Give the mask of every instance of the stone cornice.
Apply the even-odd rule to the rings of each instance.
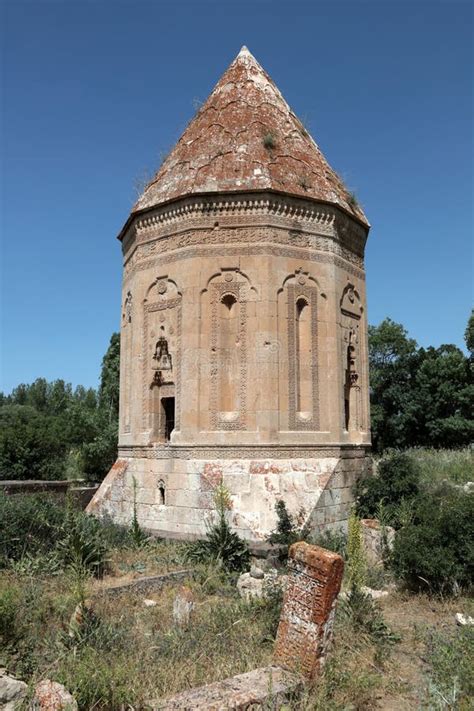
[[[144,213],[131,216],[120,236],[123,243],[123,251],[128,257],[132,247],[151,239],[159,239],[178,234],[190,229],[207,229],[212,226],[216,220],[225,219],[228,227],[263,225],[270,227],[286,227],[286,229],[332,236],[362,257],[368,233],[368,229],[337,206],[296,197],[268,192],[252,193],[194,196],[184,197],[170,203],[148,210]]]

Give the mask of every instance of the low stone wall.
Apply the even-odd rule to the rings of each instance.
[[[157,592],[167,585],[182,582],[189,578],[192,573],[192,569],[183,569],[185,570],[173,571],[159,575],[142,577],[128,582],[102,588],[99,593],[95,593],[92,597],[96,597],[101,594],[105,594],[111,597],[117,597],[123,594],[131,593],[144,594],[152,592]]]
[[[47,481],[39,480],[4,480],[0,482],[0,491],[9,496],[14,495],[26,494],[47,493],[60,498],[65,498],[67,494],[73,497],[77,502],[81,509],[85,509],[99,488],[99,485],[87,485],[80,481],[62,480]]]

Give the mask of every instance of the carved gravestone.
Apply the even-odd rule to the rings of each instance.
[[[307,543],[299,542],[290,547],[288,565],[290,572],[288,579],[277,635],[273,659],[273,663],[312,679],[321,669],[331,639],[336,601],[340,589],[344,567],[343,559],[337,554]]]

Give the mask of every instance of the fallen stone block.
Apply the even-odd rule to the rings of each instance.
[[[260,668],[211,684],[189,690],[165,700],[149,701],[148,705],[155,711],[246,711],[252,708],[262,706],[267,711],[276,711],[284,706],[301,691],[303,683],[301,677],[276,666],[269,666]]]
[[[386,553],[385,549],[392,550],[395,537],[395,529],[390,526],[382,527],[379,521],[375,519],[363,519],[360,521],[364,548],[368,564],[375,565],[382,565]]]
[[[4,669],[0,669],[0,708],[4,711],[15,711],[20,708],[22,701],[26,695],[28,687],[26,683],[20,680],[18,680],[6,674]]]

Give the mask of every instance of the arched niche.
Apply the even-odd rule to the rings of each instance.
[[[361,338],[360,328],[362,321],[363,307],[361,303],[360,295],[352,283],[348,283],[343,291],[339,302],[340,312],[341,346],[341,376],[343,397],[342,408],[342,428],[348,433],[361,431],[364,427],[364,415],[362,405],[362,387]]]
[[[312,275],[300,268],[285,278],[278,292],[278,334],[280,355],[279,378],[281,429],[298,430],[318,431],[320,427],[320,413],[318,373],[318,314],[319,302],[326,300],[318,282]]]
[[[201,418],[209,418],[202,422],[202,426],[214,430],[239,430],[247,428],[248,329],[248,303],[256,299],[256,290],[252,285],[248,277],[236,267],[221,268],[210,276],[200,296],[200,342],[201,356],[199,393]]]
[[[151,442],[164,443],[171,441],[173,430],[179,430],[181,393],[181,338],[182,316],[182,296],[177,283],[166,275],[159,275],[148,286],[143,304],[143,336],[142,353],[143,403],[142,407],[143,429],[149,432]]]

